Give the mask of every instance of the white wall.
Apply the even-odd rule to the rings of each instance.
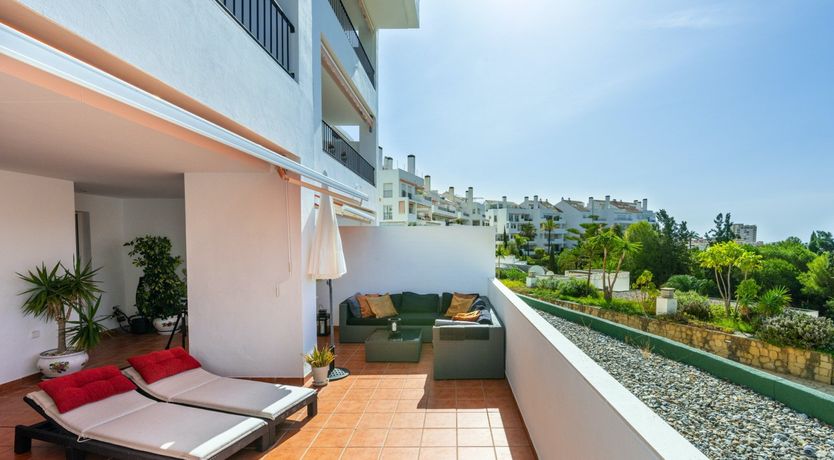
[[[229,376],[270,377],[301,377],[305,373],[302,358],[305,329],[313,330],[315,312],[310,308],[305,309],[302,295],[304,280],[301,250],[300,189],[283,181],[275,174],[237,174],[185,173],[185,192],[188,274],[190,349],[208,370]]]
[[[35,363],[38,353],[57,346],[57,332],[55,324],[22,315],[20,307],[24,299],[18,294],[26,288],[25,283],[18,279],[15,273],[28,271],[43,262],[50,267],[59,261],[70,264],[75,251],[73,183],[66,181],[4,171],[0,172],[0,384],[38,372]],[[39,331],[41,337],[34,339],[30,338],[33,331]]]
[[[653,458],[700,459],[705,457],[678,433],[513,293],[496,279],[490,284],[489,297],[506,326],[506,374],[535,448],[541,458],[646,459]]]
[[[465,226],[437,227],[422,226],[414,227],[383,226],[379,227],[340,227],[348,272],[342,278],[333,281],[334,305],[334,321],[338,322],[338,303],[357,292],[367,293],[412,291],[417,293],[470,292],[487,293],[488,282],[494,275],[494,227],[469,227]],[[326,283],[318,282],[318,303],[327,307],[328,299]]]

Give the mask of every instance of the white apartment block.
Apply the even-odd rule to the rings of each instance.
[[[613,199],[607,194],[604,199],[600,200],[589,197],[587,203],[564,198],[556,205],[562,212],[565,228],[573,228],[582,230],[581,224],[595,222],[608,226],[619,225],[625,228],[635,222],[644,221],[651,223],[656,222],[654,211],[648,210],[648,199],[643,199],[642,201],[636,200],[630,202]],[[574,247],[577,242],[567,239],[565,247]]]
[[[477,226],[484,225],[484,205],[475,201],[473,186],[469,187],[464,197],[457,196],[453,187],[442,193],[431,189],[431,176],[427,175],[421,177],[416,173],[416,155],[408,155],[405,169],[395,167],[393,157],[384,157],[382,169],[378,171],[379,221],[381,225],[468,225]]]
[[[538,195],[534,195],[531,201],[527,195],[521,203],[515,203],[507,200],[505,195],[500,201],[488,200],[484,203],[486,207],[486,219],[491,225],[496,227],[496,244],[502,243],[505,233],[511,242],[514,236],[521,233],[522,225],[527,223],[532,224],[536,231],[536,237],[528,243],[533,247],[547,248],[547,233],[543,228],[544,223],[551,219],[556,227],[551,233],[551,244],[556,252],[560,251],[568,243],[565,239],[566,229],[563,213],[560,208],[546,201],[541,201]]]
[[[736,224],[732,224],[731,228],[736,237],[735,241],[741,244],[746,244],[755,245],[757,242],[757,226],[755,225],[739,223],[734,223]]]
[[[0,240],[0,304],[18,306],[23,286],[13,273],[79,257],[101,268],[102,306],[121,305],[130,315],[140,272],[131,264],[123,243],[143,234],[167,236],[187,267],[190,349],[204,365],[226,375],[300,378],[307,372],[299,356],[315,345],[316,282],[306,274],[318,198],[331,194],[343,224],[374,224],[377,220],[378,118],[378,31],[418,27],[418,0],[191,0],[95,1],[12,0],[0,2],[0,140],[0,212],[4,217]],[[7,340],[0,383],[33,373],[34,356],[54,343],[57,332],[22,314],[14,307],[0,312]]]

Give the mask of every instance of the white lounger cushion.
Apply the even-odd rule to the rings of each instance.
[[[148,385],[134,368],[127,368],[123,372],[139,387],[160,400],[179,403],[268,419],[274,419],[292,406],[315,393],[313,389],[302,387],[283,385],[277,385],[261,382],[216,376],[200,368],[190,370],[163,379]]]
[[[36,402],[50,418],[67,430],[80,437],[92,439],[142,451],[179,458],[193,460],[210,458],[227,447],[264,426],[265,422],[259,419],[215,412],[181,406],[155,402],[134,391],[124,393],[74,409],[63,414],[59,413],[52,399],[43,391],[30,393],[28,397]]]

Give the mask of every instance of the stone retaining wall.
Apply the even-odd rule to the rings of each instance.
[[[834,356],[826,353],[773,345],[760,340],[653,318],[632,315],[567,301],[558,300],[551,303],[615,322],[688,345],[746,365],[775,372],[792,375],[828,384],[833,384],[832,371],[834,364]]]

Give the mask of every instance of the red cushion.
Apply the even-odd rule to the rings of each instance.
[[[129,358],[128,360],[131,365],[142,377],[149,384],[170,376],[192,369],[201,367],[201,364],[181,347],[172,349],[154,352]]]
[[[129,379],[122,374],[116,366],[106,366],[81,371],[65,376],[56,378],[39,383],[39,387],[47,393],[55,402],[59,412],[63,413],[92,402],[99,401],[118,394],[133,391],[136,387]]]

